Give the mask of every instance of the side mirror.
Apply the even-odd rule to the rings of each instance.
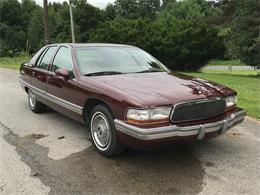
[[[20,67],[20,72],[23,73],[24,73],[23,68],[24,66],[28,66],[30,64],[27,62],[25,62],[21,64]]]
[[[61,69],[57,69],[55,72],[55,75],[58,76],[64,77],[64,79],[69,79],[69,71],[65,68],[59,68]]]

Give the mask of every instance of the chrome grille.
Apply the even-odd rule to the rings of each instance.
[[[176,104],[172,112],[171,117],[171,121],[174,122],[182,122],[198,120],[209,118],[219,115],[223,113],[224,113],[226,107],[226,103],[224,98],[217,97],[215,98],[201,99],[199,100],[181,103],[180,104]]]

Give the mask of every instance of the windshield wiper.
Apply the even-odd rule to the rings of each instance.
[[[159,69],[148,69],[146,70],[145,70],[137,72],[135,73],[143,73],[156,72],[165,72]]]
[[[123,74],[122,72],[114,71],[102,71],[100,72],[96,72],[85,74],[83,75],[86,76],[95,76],[106,75],[110,75]]]

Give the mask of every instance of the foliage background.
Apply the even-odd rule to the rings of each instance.
[[[86,0],[76,0],[73,10],[75,23],[76,37],[76,42],[98,42],[121,43],[135,45],[151,53],[165,64],[172,69],[183,70],[197,70],[203,66],[211,59],[238,59],[243,63],[253,66],[260,66],[260,0],[221,0],[217,1],[195,0],[184,0],[180,1],[170,0],[122,0],[116,0],[114,4],[110,4],[103,10],[88,4]],[[26,51],[26,46],[30,46],[29,52],[34,53],[44,45],[43,14],[42,7],[38,6],[33,0],[23,0],[19,2],[16,0],[0,0],[0,56],[11,56],[18,55],[22,52]],[[51,42],[55,43],[60,42],[71,42],[69,10],[68,3],[49,3],[49,21],[51,38]]]

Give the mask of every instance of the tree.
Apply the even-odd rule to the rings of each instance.
[[[176,2],[176,0],[162,0],[162,6],[160,7],[165,8],[170,4],[172,4]]]
[[[21,17],[21,4],[16,0],[0,0],[0,15],[1,23],[4,23],[8,25],[8,26],[12,26],[20,24],[22,22]]]
[[[110,3],[106,6],[104,14],[104,19],[107,20],[112,20],[116,18],[116,12],[115,5]]]
[[[115,7],[116,15],[120,17],[123,17],[129,19],[135,19],[142,18],[152,20],[154,20],[156,16],[160,9],[160,0],[116,0],[115,3]]]
[[[35,52],[40,49],[43,45],[43,38],[44,34],[43,23],[43,19],[42,11],[40,10],[35,10],[32,14],[32,16],[29,23],[28,30],[28,36],[29,44],[31,47],[31,52]]]
[[[89,4],[88,4],[86,0],[79,0],[74,3],[75,4],[74,13],[74,19],[76,27],[76,40],[77,38],[79,42],[87,42],[89,39],[89,32],[92,30],[90,29],[96,28],[98,24],[104,21],[104,18],[103,13],[100,9]]]
[[[149,40],[151,23],[146,20],[144,20],[140,18],[137,20],[128,19],[124,18],[118,18],[118,19],[106,22],[100,25],[99,28],[95,29],[91,32],[91,37],[90,41],[93,42],[100,42],[117,43],[121,43],[139,46],[140,47],[146,50],[150,50],[149,49],[147,44],[152,40]]]
[[[218,1],[213,1],[212,4],[213,9],[215,9],[218,11],[213,16],[212,15],[208,21],[208,22],[212,27],[216,27],[219,31],[218,35],[223,39],[225,46],[226,51],[224,55],[224,59],[236,59],[237,57],[234,51],[234,47],[231,38],[232,35],[231,26],[234,20],[235,16],[236,4],[236,0],[220,0]]]
[[[137,19],[139,17],[138,14],[138,0],[116,0],[115,2],[115,6],[116,12],[118,16],[123,17],[130,19]]]
[[[20,51],[25,49],[26,44],[28,37],[27,38],[29,28],[28,28],[30,21],[35,10],[41,10],[41,8],[35,4],[35,2],[31,0],[22,0],[21,3],[16,0],[0,0],[0,19],[1,17],[0,29],[1,35],[0,33],[1,42],[0,40],[1,46],[1,55],[13,55],[15,52]],[[37,36],[39,35],[34,35]]]
[[[231,41],[235,55],[243,62],[248,65],[253,66],[260,66],[260,11],[259,13],[260,8],[260,4],[259,0],[242,0],[236,2],[235,18],[231,27],[232,34]]]
[[[157,17],[156,16],[160,9],[160,0],[139,0],[138,5],[138,13],[139,17],[145,18],[148,19],[153,20]]]
[[[36,5],[35,1],[31,0],[22,0],[21,3],[21,20],[22,24],[20,24],[24,27],[28,27],[30,20],[33,14],[33,11],[36,10],[41,10],[40,6]]]
[[[57,43],[66,42],[71,42],[70,20],[69,11],[69,6],[67,2],[63,2],[62,4],[58,3],[49,4],[49,26],[51,39],[52,41]]]
[[[1,55],[13,55],[15,51],[18,51],[25,46],[25,37],[26,39],[25,33],[23,28],[20,24],[22,23],[21,16],[21,7],[20,3],[16,0],[0,0],[0,31],[1,47],[4,46],[1,49]]]

